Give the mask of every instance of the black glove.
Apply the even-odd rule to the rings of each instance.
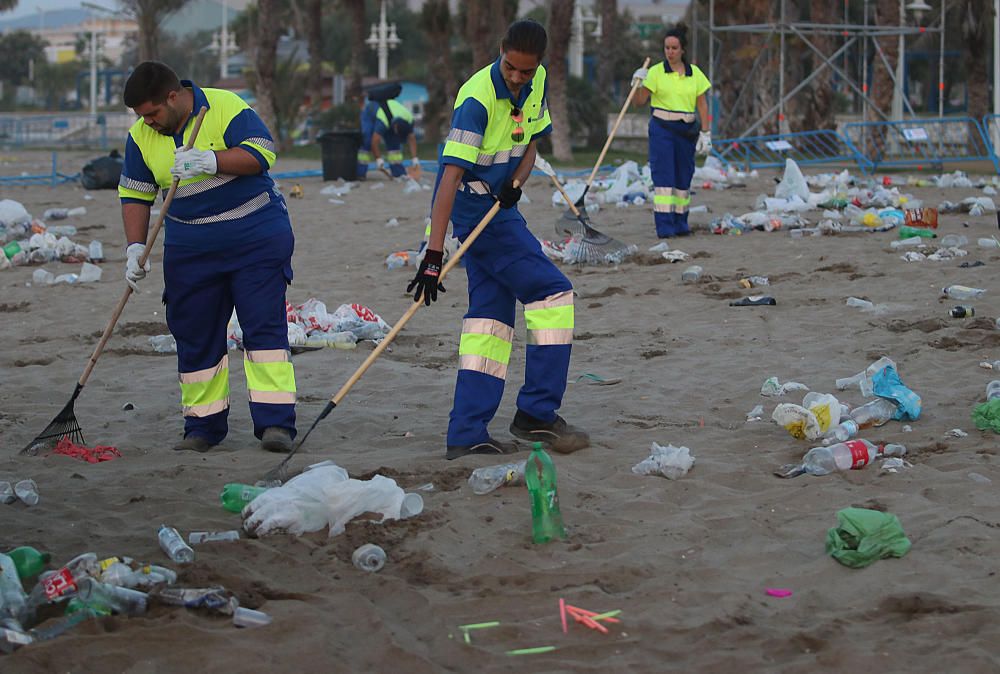
[[[443,255],[442,251],[427,249],[419,268],[415,276],[406,288],[407,293],[414,291],[414,300],[418,302],[422,299],[428,307],[432,302],[437,300],[437,291],[446,292],[444,286],[439,283],[439,278],[443,260]]]
[[[516,205],[522,194],[520,187],[514,187],[512,179],[507,179],[503,184],[497,197],[502,209],[509,209]]]

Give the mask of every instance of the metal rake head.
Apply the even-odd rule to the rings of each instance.
[[[62,438],[67,437],[76,444],[85,444],[81,428],[74,411],[74,406],[76,395],[73,396],[47,427],[21,450],[20,454],[36,455],[39,450],[39,445],[45,445],[52,444]]]

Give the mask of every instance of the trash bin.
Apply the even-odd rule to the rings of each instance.
[[[322,168],[324,181],[329,181],[341,178],[345,180],[354,180],[357,176],[358,151],[361,145],[361,132],[353,131],[335,131],[324,133],[318,138],[321,148]]]

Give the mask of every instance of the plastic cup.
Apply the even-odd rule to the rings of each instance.
[[[264,612],[242,607],[237,607],[233,613],[233,624],[237,627],[259,627],[267,625],[272,622],[272,617]]]
[[[406,493],[400,508],[400,519],[406,519],[418,515],[422,512],[424,505],[422,497],[418,494],[414,493]]]

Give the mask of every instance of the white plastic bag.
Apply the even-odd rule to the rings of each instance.
[[[8,199],[0,200],[0,225],[8,227],[19,224],[27,225],[31,223],[31,217],[22,204],[14,200]]]
[[[786,162],[783,176],[775,191],[775,197],[782,199],[791,199],[792,196],[796,196],[803,201],[808,201],[810,193],[804,177],[796,162],[789,158]]]
[[[695,460],[688,447],[676,447],[670,444],[664,447],[654,441],[651,446],[651,456],[632,467],[632,472],[638,475],[661,475],[669,479],[674,480],[684,476],[694,464]]]
[[[398,519],[404,515],[416,513],[404,509],[404,500],[413,497],[404,493],[394,480],[377,474],[370,480],[351,480],[344,469],[330,463],[310,469],[293,478],[280,487],[265,491],[243,509],[245,531],[259,536],[274,533],[289,533],[297,535],[329,527],[329,536],[333,537],[343,532],[348,521],[365,512],[381,513],[384,519]]]

